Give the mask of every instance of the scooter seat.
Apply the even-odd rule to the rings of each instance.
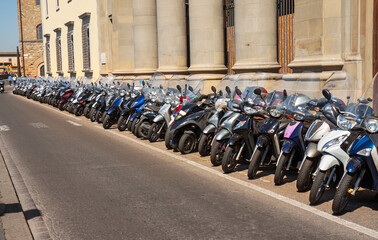
[[[160,109],[160,107],[155,105],[148,105],[147,108],[155,112],[158,112]]]

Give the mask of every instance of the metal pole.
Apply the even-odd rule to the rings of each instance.
[[[17,46],[17,63],[18,77],[22,76],[21,75],[20,60],[19,46],[18,48]]]

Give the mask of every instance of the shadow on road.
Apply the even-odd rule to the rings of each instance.
[[[23,212],[24,215],[26,220],[28,220],[41,216],[41,214],[39,210],[37,209],[28,210],[24,212],[22,209],[21,205],[18,203],[13,203],[11,204],[0,204],[0,213],[7,214]]]

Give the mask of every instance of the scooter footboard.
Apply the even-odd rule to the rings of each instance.
[[[328,154],[324,154],[321,158],[320,162],[319,167],[320,170],[325,171],[336,165],[339,166],[340,164],[337,158],[333,156]]]

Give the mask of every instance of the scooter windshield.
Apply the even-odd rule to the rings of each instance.
[[[375,115],[373,105],[374,99],[374,87],[377,83],[377,74],[374,78],[365,85],[364,89],[360,95],[356,99],[349,98],[348,101],[349,101],[344,111],[338,116],[337,123],[338,127],[343,128],[341,129],[349,130],[354,128],[358,128],[362,127],[363,122],[366,117]]]
[[[176,75],[172,75],[172,77],[168,80],[167,84],[167,88],[165,90],[165,97],[164,101],[169,104],[173,103],[173,105],[177,105],[179,104],[181,92],[179,91],[178,86],[180,86],[179,88],[183,89],[186,81],[184,77],[185,76]]]
[[[243,102],[247,102],[251,104],[256,104],[256,105],[264,103],[258,94],[257,96],[254,91],[258,88],[262,90],[263,93],[267,93],[264,87],[265,82],[268,78],[266,74],[264,73],[250,74],[252,73],[247,73],[245,74],[240,74],[236,81],[235,82],[233,87],[234,91],[233,100],[234,103]],[[243,94],[238,94],[238,92]]]
[[[149,92],[149,96],[148,96],[151,100],[153,102],[163,102],[164,98],[164,90],[166,87],[167,83],[167,79],[165,75],[161,73],[155,73],[151,78],[149,83],[150,87]]]
[[[203,78],[196,75],[190,75],[187,79],[184,87],[183,92],[184,101],[189,102],[197,101],[200,96],[204,86],[204,80]]]

